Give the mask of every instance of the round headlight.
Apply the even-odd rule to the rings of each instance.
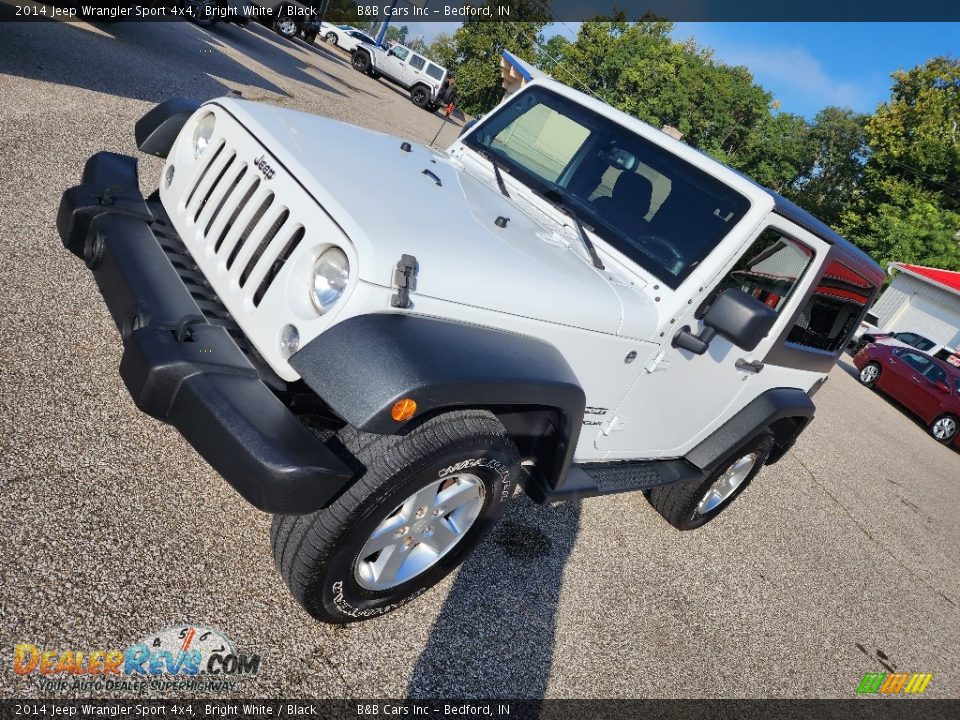
[[[212,113],[207,113],[198,122],[193,135],[195,157],[200,158],[206,150],[213,134],[215,123],[215,115]]]
[[[314,266],[312,285],[310,295],[316,309],[322,314],[328,311],[341,297],[346,287],[349,276],[349,262],[343,250],[335,246],[331,246],[321,254]]]

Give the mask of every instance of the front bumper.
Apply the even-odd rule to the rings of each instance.
[[[225,327],[208,321],[181,276],[190,270],[177,271],[161,245],[180,242],[158,202],[147,202],[140,193],[135,158],[103,152],[88,159],[80,186],[65,191],[56,222],[64,246],[87,263],[125,344],[119,372],[139,409],[177,428],[187,441],[246,499],[262,511],[299,514],[315,511],[330,502],[357,474],[357,462],[338,448],[336,452],[296,418],[267,386]]]

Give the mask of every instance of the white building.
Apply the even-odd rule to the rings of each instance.
[[[877,324],[881,330],[899,332],[912,331],[953,349],[960,349],[960,272],[956,272],[901,263],[891,263],[888,267],[888,272],[897,276],[877,300],[871,311],[877,317]]]

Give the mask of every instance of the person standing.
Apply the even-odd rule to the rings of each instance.
[[[441,87],[440,96],[441,105],[445,106],[445,115],[449,118],[455,108],[456,90],[456,82],[454,74],[448,74]]]

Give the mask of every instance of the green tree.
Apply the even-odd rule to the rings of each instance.
[[[510,22],[493,22],[469,21],[462,24],[449,40],[441,36],[431,45],[431,55],[457,75],[457,103],[465,112],[475,115],[490,111],[502,98],[502,84],[499,63],[504,49],[526,60],[535,62],[537,38],[548,19],[540,0],[487,0],[488,5],[496,7],[508,4],[511,8]]]
[[[842,213],[858,199],[868,152],[865,125],[868,116],[854,112],[848,108],[827,107],[817,114],[809,130],[809,137],[812,144],[812,155],[803,177],[792,186],[784,189],[785,194],[812,212],[823,221],[835,227],[839,226]]]
[[[866,135],[870,150],[857,199],[841,216],[842,230],[881,262],[899,261],[960,270],[960,77],[960,61],[938,57],[910,70],[893,72],[894,82],[890,101],[883,103],[866,123]]]
[[[411,50],[420,54],[430,57],[429,52],[429,48],[425,42],[422,35],[419,35],[410,40],[405,43]]]
[[[544,41],[540,40],[535,50],[535,63],[537,67],[547,73],[551,73],[558,64],[564,57],[567,50],[571,43],[568,39],[560,35],[554,35]]]
[[[386,40],[390,40],[402,44],[406,44],[407,37],[409,33],[409,29],[407,25],[396,25],[391,23],[387,28],[384,38]]]

